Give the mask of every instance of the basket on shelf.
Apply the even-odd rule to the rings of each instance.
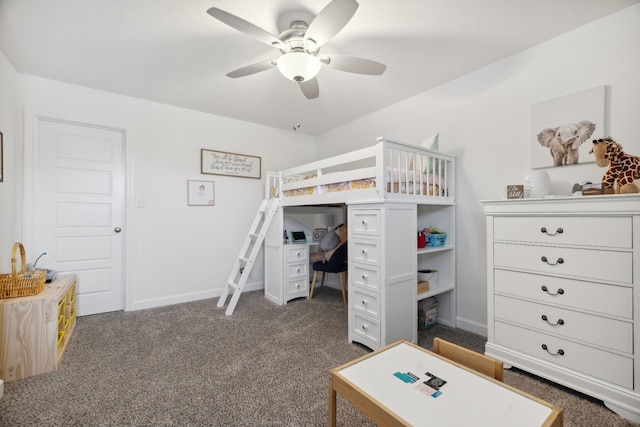
[[[432,234],[428,233],[426,234],[425,235],[425,241],[426,247],[437,247],[444,246],[446,242],[447,234],[443,233],[444,234]]]
[[[46,280],[46,270],[39,270],[26,272],[26,256],[24,247],[20,242],[16,242],[12,248],[11,268],[12,272],[9,274],[0,274],[0,299],[12,298],[36,295],[43,291]],[[21,261],[21,272],[16,272],[17,253],[18,249],[20,251]]]

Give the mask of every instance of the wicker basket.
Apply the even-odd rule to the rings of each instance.
[[[12,251],[11,266],[12,271],[11,274],[0,274],[0,299],[12,298],[36,295],[43,291],[46,280],[46,270],[38,270],[30,272],[26,272],[26,256],[24,247],[20,242],[16,242],[13,247]],[[17,251],[20,250],[21,262],[21,272],[16,273]]]

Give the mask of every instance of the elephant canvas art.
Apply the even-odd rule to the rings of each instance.
[[[605,119],[606,89],[605,85],[574,93],[532,105],[531,128],[531,165],[533,169],[565,166],[593,162],[593,156],[589,155],[590,144],[584,144],[585,141],[600,138],[607,132]]]
[[[548,148],[553,161],[553,166],[559,166],[579,163],[579,149],[580,145],[590,138],[596,128],[595,124],[588,120],[584,120],[576,123],[565,124],[555,128],[546,128],[537,134],[537,139],[541,146]]]

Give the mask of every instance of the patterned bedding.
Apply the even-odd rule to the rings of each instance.
[[[444,180],[436,174],[429,174],[423,173],[421,177],[419,173],[411,171],[407,174],[403,171],[396,169],[388,168],[387,173],[387,186],[386,191],[390,193],[428,195],[432,196],[436,195],[445,196],[446,192]],[[368,178],[338,182],[319,186],[322,193],[365,189],[376,188],[376,179],[372,177]],[[317,188],[313,186],[299,188],[283,191],[283,197],[291,197],[315,194]],[[283,183],[288,183],[317,178],[313,175],[298,175],[283,178]],[[399,183],[398,177],[402,178]]]

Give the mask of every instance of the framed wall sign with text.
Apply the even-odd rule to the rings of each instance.
[[[247,155],[243,154],[204,149],[201,149],[201,174],[207,174],[222,175],[257,179],[261,179],[261,157]]]

